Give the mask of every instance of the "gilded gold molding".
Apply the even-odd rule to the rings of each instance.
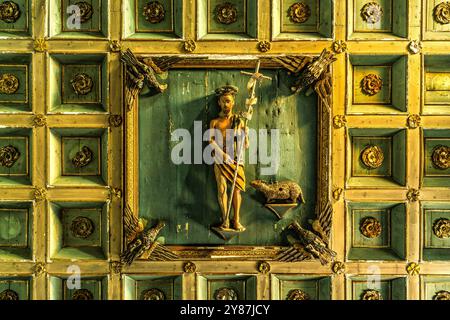
[[[333,42],[332,47],[333,51],[338,54],[345,52],[348,50],[347,43],[343,40],[338,40]]]
[[[406,268],[407,273],[412,276],[419,275],[420,271],[420,265],[418,263],[412,262],[408,264]]]
[[[270,264],[268,262],[264,261],[258,263],[258,271],[263,274],[266,274],[270,272],[271,268]]]
[[[413,129],[420,127],[421,123],[421,119],[420,115],[416,114],[411,114],[413,115],[409,115],[407,119],[407,124],[408,128]]]
[[[345,273],[346,269],[345,263],[340,261],[337,261],[333,263],[332,268],[333,273],[337,274],[341,274]]]
[[[197,269],[197,265],[196,267],[195,263],[191,262],[186,262],[183,266],[183,271],[187,273],[195,273]]]
[[[270,51],[272,45],[269,41],[263,40],[264,41],[259,41],[257,45],[259,51],[264,52],[264,53]]]

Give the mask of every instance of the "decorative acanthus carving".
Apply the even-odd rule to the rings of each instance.
[[[20,153],[18,149],[11,145],[7,145],[0,148],[0,166],[11,168],[19,158],[20,157]]]
[[[73,79],[70,80],[71,84],[74,91],[77,95],[86,95],[92,91],[94,84],[93,80],[88,74],[82,73],[78,73],[80,74],[75,75]]]
[[[9,289],[7,289],[1,292],[0,293],[0,300],[5,300],[10,301],[19,300],[19,296],[18,293],[13,290]]]
[[[238,296],[235,290],[231,288],[228,288],[224,287],[216,290],[214,294],[214,299],[217,300],[238,300]]]
[[[0,4],[0,20],[1,20],[7,23],[13,23],[17,21],[20,18],[21,12],[18,5],[14,2],[10,1],[4,1],[4,2]]]
[[[183,44],[183,48],[186,52],[191,53],[195,51],[197,47],[197,46],[196,42],[192,39],[187,39]]]
[[[71,159],[73,165],[77,168],[82,168],[88,165],[92,162],[93,158],[93,152],[89,147],[85,146],[83,146],[80,151],[78,151],[72,160]]]
[[[72,295],[72,300],[93,300],[94,298],[92,292],[87,289],[78,289],[74,291]]]
[[[143,300],[166,300],[166,298],[164,292],[156,288],[151,288],[149,289],[148,289],[143,292],[142,293]]]
[[[302,2],[298,2],[291,5],[288,10],[288,14],[290,18],[290,20],[294,23],[303,23],[307,21],[311,15],[311,11],[310,7],[306,4]]]
[[[438,292],[437,292],[435,296],[434,295],[433,300],[450,300],[450,292],[448,291],[442,290]]]
[[[366,217],[361,221],[360,226],[360,230],[361,234],[368,238],[375,238],[379,237],[382,231],[382,226],[380,222],[381,221],[379,221],[373,217]]]
[[[445,218],[440,218],[435,221],[433,225],[433,232],[436,236],[437,237],[442,239],[449,238],[450,238],[450,220]]]
[[[338,187],[334,189],[332,195],[334,199],[334,200],[339,201],[341,196],[343,192],[343,189]]]
[[[237,21],[237,17],[238,13],[237,9],[234,4],[227,2],[224,3],[216,5],[215,12],[216,21],[219,23],[227,25],[231,24]]]
[[[134,104],[135,104],[137,97],[145,85],[150,89],[153,89],[160,93],[164,92],[167,88],[167,84],[160,84],[156,78],[156,74],[162,74],[173,64],[181,60],[181,58],[175,57],[146,58],[141,61],[128,49],[121,54],[121,61],[125,64],[126,70],[126,104],[128,110],[132,110]]]
[[[381,91],[383,82],[382,83],[382,79],[379,75],[373,74],[367,74],[361,81],[361,86],[363,93],[372,96],[376,94]]]
[[[305,292],[299,289],[293,289],[289,291],[287,295],[286,300],[310,300],[310,299],[309,295]]]
[[[450,168],[450,147],[442,145],[438,145],[432,150],[432,154],[431,159],[434,167],[438,169],[445,170],[449,168]]]
[[[165,10],[163,4],[158,1],[153,1],[146,4],[143,9],[143,15],[147,21],[153,24],[155,24],[159,23],[163,21],[165,17]]]
[[[12,94],[16,93],[19,87],[19,80],[15,75],[8,73],[6,73],[1,75],[0,80],[0,93],[5,94]]]
[[[80,23],[84,23],[88,21],[92,18],[93,12],[93,8],[91,4],[87,2],[83,1],[75,3],[76,6],[78,6],[79,10],[74,17],[79,19]]]
[[[38,262],[34,265],[33,269],[33,273],[37,276],[39,276],[45,274],[47,271],[46,267],[46,263],[42,262]]]
[[[129,206],[126,206],[124,210],[124,223],[126,243],[126,250],[121,255],[121,262],[127,265],[131,265],[136,259],[141,257],[144,255],[150,260],[164,261],[167,260],[176,260],[177,255],[156,241],[158,234],[165,225],[162,221],[158,222],[156,226],[146,229],[145,231],[146,223],[143,219],[139,219],[134,215]]]
[[[95,229],[95,226],[92,220],[86,217],[79,216],[74,219],[71,224],[70,230],[71,230],[73,236],[78,238],[85,239],[92,235]]]
[[[382,300],[382,298],[381,294],[378,290],[370,289],[366,289],[368,290],[364,290],[363,294],[362,292],[361,300]]]
[[[364,5],[361,9],[361,15],[363,19],[366,23],[373,24],[374,24],[380,21],[383,14],[383,10],[381,6],[378,3],[374,2],[369,2]]]
[[[120,41],[118,40],[110,40],[109,45],[110,51],[113,52],[121,52],[122,46]]]
[[[449,24],[450,22],[450,2],[446,1],[448,2],[442,2],[435,6],[434,10],[433,11],[433,16],[435,21],[441,24]]]
[[[370,145],[363,149],[363,150],[360,157],[363,164],[367,167],[371,169],[375,169],[380,167],[383,163],[384,159],[384,154],[382,150],[379,146],[374,145]]]

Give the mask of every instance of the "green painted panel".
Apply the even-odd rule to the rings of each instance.
[[[366,281],[352,281],[352,296],[353,300],[362,300],[362,296],[363,296],[366,290],[370,290],[371,289],[379,291],[383,300],[390,300],[392,299],[391,294],[391,283],[392,282],[384,280],[386,281],[381,281],[379,282],[377,287],[373,288],[374,287],[370,288],[370,282]]]
[[[96,64],[92,65],[66,65],[62,65],[62,89],[62,104],[79,103],[89,103],[100,104],[102,99],[101,96],[101,65]],[[85,75],[89,76],[92,81],[92,87],[91,91],[86,94],[78,94],[73,87],[72,82],[80,75]]]
[[[22,176],[29,177],[29,136],[12,136],[10,137],[0,136],[0,148],[11,146],[15,148],[20,153],[18,158],[11,167],[4,166],[0,166],[0,176]]]
[[[445,291],[450,292],[450,278],[448,277],[424,276],[426,277],[423,277],[424,297],[427,300],[434,300],[434,299],[438,292],[443,291]]]
[[[157,1],[163,6],[164,12],[164,18],[162,21],[158,22],[155,21],[153,22],[147,20],[144,14],[144,7],[152,1],[145,0],[135,0],[135,21],[137,21],[136,28],[136,32],[151,32],[174,33],[174,21],[173,16],[174,8],[173,0],[163,0]],[[176,6],[182,5],[177,1]]]
[[[391,66],[353,66],[353,86],[354,90],[353,95],[353,104],[390,104],[392,95],[391,88],[392,80],[391,78],[392,70]],[[364,78],[371,74],[379,76],[382,80],[382,85],[381,90],[377,93],[373,95],[369,95],[364,92],[362,82]]]
[[[185,164],[175,165],[171,160],[171,150],[178,142],[170,142],[170,133],[177,128],[186,128],[194,138],[194,121],[202,121],[201,133],[208,128],[210,120],[219,114],[214,89],[227,83],[237,85],[243,92],[236,97],[236,111],[242,110],[246,96],[245,89],[248,79],[240,74],[240,70],[200,70],[172,70],[165,81],[170,85],[166,94],[151,96],[144,92],[139,98],[139,205],[140,215],[148,219],[162,219],[166,221],[166,225],[161,234],[167,244],[224,244],[222,240],[210,231],[210,226],[218,224],[221,216],[217,200],[217,190],[212,166],[205,164]],[[261,176],[261,170],[266,164],[249,164],[245,167],[247,190],[243,195],[243,201],[241,209],[242,223],[248,229],[229,241],[228,244],[247,245],[268,245],[283,244],[286,238],[273,228],[277,220],[262,204],[264,200],[248,183],[257,178],[268,179],[272,178],[280,180],[289,179],[296,181],[302,187],[307,203],[293,213],[302,217],[304,222],[313,215],[315,205],[316,183],[317,96],[290,95],[290,80],[284,71],[270,70],[261,71],[273,78],[273,82],[264,82],[257,91],[259,101],[249,126],[253,128],[280,128],[280,147],[282,151],[279,168],[276,176]],[[195,151],[191,150],[190,160],[194,162]],[[197,135],[195,139],[201,139],[201,134]]]
[[[367,209],[365,210],[353,210],[352,214],[353,218],[352,231],[353,229],[353,236],[352,238],[353,242],[352,246],[356,247],[377,248],[390,247],[390,213],[389,209]],[[381,234],[378,236],[373,238],[369,238],[363,235],[360,230],[360,226],[364,219],[370,217],[374,218],[381,223]]]
[[[378,0],[377,2],[381,7],[383,11],[381,18],[378,22],[374,23],[369,23],[364,20],[361,14],[361,10],[368,1],[366,0],[354,0],[354,32],[392,32],[392,0]]]
[[[425,209],[424,212],[425,221],[424,240],[425,240],[424,247],[427,248],[446,248],[450,249],[450,238],[441,238],[437,237],[433,231],[433,227],[436,221],[440,219],[450,219],[450,209],[446,210],[442,209]]]
[[[237,300],[256,300],[256,276],[238,276],[232,275],[228,276],[224,275],[216,275],[212,276],[207,276],[198,276],[197,281],[197,300],[215,300],[215,296],[218,290],[224,288],[228,288],[233,290],[237,295]]]
[[[281,0],[281,19],[282,23],[281,30],[282,33],[289,32],[318,32],[319,16],[320,5],[318,0],[305,0],[301,2],[305,5],[308,6],[310,14],[308,19],[302,23],[296,22],[290,18],[289,13],[292,5],[299,2],[296,0]]]
[[[6,290],[11,290],[15,292],[18,296],[20,301],[21,300],[28,300],[31,298],[30,291],[30,279],[28,278],[15,278],[10,277],[6,278],[0,278],[0,293],[1,293]]]
[[[82,209],[66,209],[68,208],[62,210],[62,222],[64,230],[63,239],[63,247],[101,247],[101,241],[102,227],[101,214],[102,210],[97,208],[87,209],[88,208]],[[72,224],[77,217],[88,218],[93,224],[93,229],[92,233],[86,238],[81,238],[76,236],[72,231]]]
[[[28,247],[28,223],[29,213],[27,209],[4,209],[0,208],[0,247]]]
[[[447,1],[439,0],[427,0],[426,3],[426,19],[424,22],[424,24],[426,20],[426,30],[435,33],[444,33],[440,36],[444,38],[446,33],[450,32],[450,24],[443,24],[438,22],[433,18],[434,10],[434,9],[438,4],[446,2]]]
[[[390,177],[392,173],[392,137],[356,137],[352,137],[352,177],[365,176],[379,176]],[[368,167],[363,163],[362,158],[362,154],[365,149],[370,146],[378,146],[382,150],[384,157],[382,164],[377,168],[372,168]]]
[[[366,276],[360,276],[352,277],[347,280],[347,297],[354,300],[361,300],[365,290],[376,290],[380,292],[383,300],[406,300],[406,277],[384,276],[380,276],[377,274]],[[370,273],[376,272],[376,268],[372,270],[366,270]]]
[[[424,81],[424,102],[425,104],[423,108],[424,112],[432,114],[450,114],[450,89],[448,86],[450,74],[450,59],[449,55],[426,55],[424,59],[425,68]]]
[[[61,137],[62,159],[62,176],[100,176],[101,174],[101,137],[65,137]],[[76,167],[72,161],[80,151],[81,153],[86,146],[92,153],[92,160],[86,165],[82,167]]]
[[[17,20],[13,22],[7,22],[4,20],[0,20],[0,35],[8,37],[16,37],[18,36],[23,37],[30,36],[31,26],[30,27],[31,21],[30,17],[31,7],[31,0],[14,0],[13,2],[17,5],[20,12]]]
[[[127,276],[126,278],[125,285],[127,286],[127,290],[125,294],[125,300],[146,300],[145,297],[146,291],[150,289],[156,289],[162,292],[165,300],[181,300],[182,294],[182,276]]]
[[[101,10],[101,0],[83,0],[84,2],[89,4],[92,8],[92,14],[90,18],[83,22],[82,20],[80,24],[76,31],[81,32],[101,32],[101,21],[102,17]],[[67,22],[74,15],[73,11],[69,10],[69,6],[75,5],[81,1],[78,0],[62,0],[62,20],[62,32],[72,32],[74,31]]]
[[[247,6],[247,0],[228,0],[225,2],[232,5],[237,11],[237,19],[235,22],[228,24],[220,23],[217,18],[217,14],[218,6],[224,5],[225,1],[221,0],[208,0],[208,34],[221,33],[247,33],[247,12],[246,14]]]
[[[102,280],[100,279],[81,279],[81,288],[79,289],[69,289],[68,285],[67,280],[63,280],[63,284],[64,300],[74,300],[73,297],[77,292],[77,290],[87,290],[92,294],[93,300],[102,300],[102,289],[104,290],[102,287]]]
[[[271,280],[272,285],[271,287],[272,291],[271,295],[271,299],[278,300],[286,300],[291,290],[299,289],[306,293],[310,300],[330,300],[331,296],[331,281],[330,277],[305,276],[289,275],[272,275]]]

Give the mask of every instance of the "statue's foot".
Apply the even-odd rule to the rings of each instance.
[[[230,227],[229,222],[223,222],[223,223],[217,226],[217,228],[224,230],[229,229],[230,229]]]
[[[234,222],[233,225],[233,229],[237,231],[242,232],[246,230],[246,228],[238,222]]]

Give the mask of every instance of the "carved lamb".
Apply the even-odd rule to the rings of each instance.
[[[288,200],[293,203],[299,201],[302,203],[306,203],[301,189],[299,185],[293,181],[288,180],[272,183],[268,183],[262,180],[255,180],[250,183],[255,189],[261,192],[265,195],[267,203],[271,203],[279,201]]]

